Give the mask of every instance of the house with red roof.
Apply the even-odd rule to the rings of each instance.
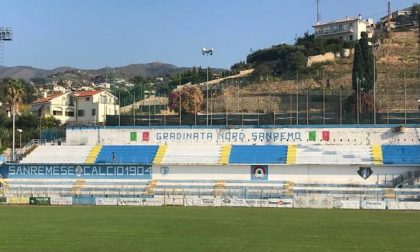
[[[51,94],[35,100],[31,105],[31,111],[40,117],[52,116],[61,122],[61,124],[86,124],[90,125],[105,124],[107,115],[119,115],[119,110],[118,99],[108,91],[102,90],[92,90],[90,91],[84,91],[60,93]]]

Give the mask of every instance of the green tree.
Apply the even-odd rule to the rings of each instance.
[[[355,48],[355,53],[353,63],[352,78],[352,82],[353,90],[357,90],[358,84],[361,91],[367,92],[373,89],[375,75],[374,70],[374,57],[372,49],[369,45],[368,37],[366,32],[362,32],[361,36],[362,36]]]
[[[7,99],[8,104],[12,113],[17,111],[16,109],[22,102],[26,94],[21,80],[13,79],[8,79],[7,81],[6,92],[5,92]],[[12,109],[15,108],[15,110]]]

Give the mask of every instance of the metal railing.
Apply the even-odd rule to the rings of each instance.
[[[35,147],[39,145],[44,145],[46,144],[46,140],[42,139],[33,139],[29,142],[23,147],[19,149],[15,152],[15,156],[12,159],[12,161],[18,161],[26,155],[30,151]],[[11,160],[7,160],[10,162]]]

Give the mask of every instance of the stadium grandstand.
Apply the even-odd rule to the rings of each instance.
[[[276,127],[245,127],[231,128],[215,126],[207,127],[67,127],[65,142],[33,141],[26,146],[16,162],[5,160],[1,167],[0,196],[8,199],[9,203],[30,203],[29,198],[48,198],[51,204],[144,205],[229,206],[347,208],[403,208],[420,209],[420,128],[415,125],[400,127],[396,125],[365,126],[344,125],[340,126]]]

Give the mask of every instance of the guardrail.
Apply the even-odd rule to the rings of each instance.
[[[31,141],[27,143],[24,147],[21,148],[16,151],[13,159],[11,160],[14,161],[19,161],[25,155],[35,147],[39,145],[44,145],[46,144],[46,140],[42,139],[32,139]],[[9,161],[10,163],[10,160]]]
[[[415,170],[417,171],[410,171],[402,174],[394,179],[393,182],[394,187],[398,187],[402,186],[402,185],[414,180],[420,178],[420,170]]]

